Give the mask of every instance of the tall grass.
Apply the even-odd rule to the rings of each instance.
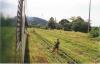
[[[1,50],[1,54],[0,52],[1,58],[0,57],[1,62],[0,60],[1,64],[2,62],[5,63],[11,62],[9,63],[14,62],[15,62],[15,46],[16,48],[15,44],[16,42],[15,41],[16,35],[15,37],[16,33],[15,35],[16,30],[15,32],[15,27],[1,27],[1,47],[2,45]]]
[[[33,62],[39,62],[43,60],[38,60],[40,59],[36,57],[38,56],[44,58],[44,60],[42,61],[47,62],[51,62],[49,63],[53,62],[56,63],[54,62],[59,63],[57,62],[65,63],[69,61],[74,61],[78,63],[96,63],[100,62],[100,58],[99,49],[100,46],[99,45],[100,40],[95,40],[94,38],[94,40],[88,37],[88,34],[84,33],[76,32],[65,31],[59,30],[48,30],[40,29],[36,29],[29,28],[28,30],[30,35],[29,40],[29,47],[30,61]],[[60,50],[58,55],[52,54],[51,52],[54,45],[57,38],[59,38],[61,43],[60,46]],[[35,33],[34,31],[35,30]],[[38,53],[40,54],[37,54]]]

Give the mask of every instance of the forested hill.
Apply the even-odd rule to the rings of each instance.
[[[27,17],[28,22],[29,24],[35,26],[33,25],[38,26],[47,26],[48,22],[47,20],[41,18],[35,17]]]

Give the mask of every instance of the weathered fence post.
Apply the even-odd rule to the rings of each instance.
[[[24,58],[25,50],[26,38],[25,27],[26,29],[25,25],[26,27],[26,21],[25,8],[25,1],[27,0],[19,0],[18,3],[18,8],[17,15],[17,19],[16,32],[16,62],[24,63]]]

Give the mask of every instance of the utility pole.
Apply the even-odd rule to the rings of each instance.
[[[91,22],[90,18],[91,8],[91,0],[90,0],[89,5],[89,14],[88,25],[88,33],[90,29],[90,20]]]

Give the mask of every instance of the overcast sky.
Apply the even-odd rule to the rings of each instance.
[[[64,18],[68,19],[73,16],[80,16],[86,20],[88,19],[88,12],[89,4],[89,0],[27,0],[27,4],[26,11],[27,16],[38,17],[48,20],[49,20],[50,17],[56,17],[57,21],[58,21]],[[0,12],[2,11],[5,15],[14,16],[16,16],[17,12],[17,10],[18,0],[0,0]],[[100,0],[92,0],[91,13],[91,20],[92,20],[91,22],[92,26],[100,26]]]

